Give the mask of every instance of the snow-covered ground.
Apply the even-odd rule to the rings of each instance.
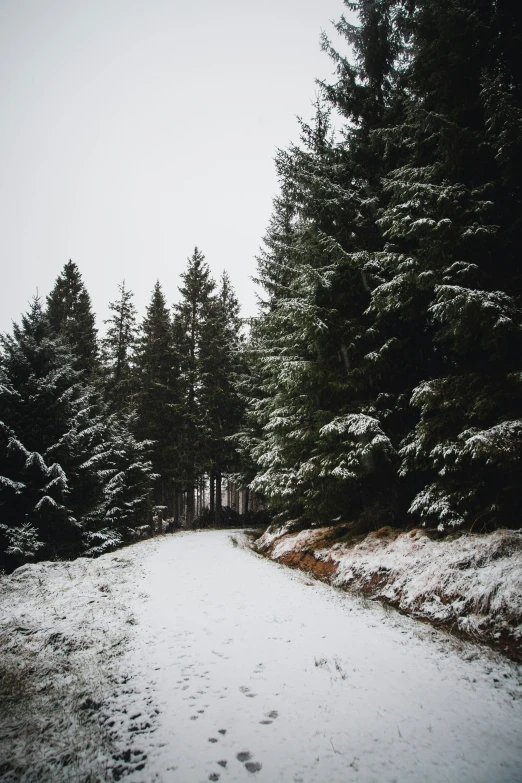
[[[129,777],[132,782],[199,783],[207,780],[306,783],[392,782],[519,783],[522,778],[522,668],[484,649],[458,641],[426,625],[324,585],[253,554],[242,546],[243,536],[226,530],[177,534],[142,543],[94,561],[27,566],[2,580],[2,655],[7,651],[14,696],[11,717],[1,716],[0,755],[10,763],[3,768],[3,780],[92,781]],[[25,668],[25,677],[15,677],[16,668]]]
[[[359,543],[352,541],[336,542],[336,534],[343,531],[335,527],[295,531],[295,523],[290,522],[285,525],[270,527],[255,544],[256,549],[277,561],[323,573],[333,585],[371,594],[417,617],[450,626],[474,639],[489,641],[520,655],[522,651],[522,531],[499,530],[483,535],[464,533],[457,537],[432,540],[422,528],[401,533],[389,527],[368,535]]]

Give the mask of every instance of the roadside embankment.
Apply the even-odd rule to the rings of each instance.
[[[351,590],[375,598],[419,619],[439,625],[477,641],[487,643],[515,660],[522,661],[522,531],[499,530],[485,535],[465,533],[451,538],[432,540],[424,530],[416,529],[405,533],[385,528],[355,540],[343,526],[304,529],[295,522],[289,522],[284,525],[272,525],[253,545],[254,550],[275,561],[307,572],[335,586]]]

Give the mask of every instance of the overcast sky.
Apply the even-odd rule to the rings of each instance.
[[[227,268],[246,315],[255,313],[254,287],[250,279],[277,188],[273,162],[275,149],[298,139],[297,114],[309,119],[316,90],[315,78],[330,78],[334,66],[318,45],[322,28],[335,37],[330,21],[343,13],[342,0],[57,0],[0,0],[0,255],[2,266],[0,297],[0,330],[9,330],[37,288],[45,297],[69,257],[78,264],[93,301],[99,328],[122,278],[132,290],[141,316],[158,277],[171,304],[177,297],[178,277],[195,245],[203,251],[216,279]]]

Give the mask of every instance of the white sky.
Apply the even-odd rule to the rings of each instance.
[[[2,267],[0,298],[0,330],[10,329],[12,319],[17,321],[37,287],[46,296],[69,257],[79,265],[101,327],[109,302],[117,297],[117,284],[125,277],[141,316],[158,277],[170,303],[178,297],[179,275],[195,245],[203,251],[216,279],[225,267],[230,274],[246,316],[255,313],[254,287],[250,279],[277,189],[273,160],[275,149],[298,139],[297,114],[309,119],[316,90],[315,78],[330,78],[334,66],[318,45],[321,28],[335,36],[330,22],[344,12],[341,0],[99,0],[0,0],[0,256]]]

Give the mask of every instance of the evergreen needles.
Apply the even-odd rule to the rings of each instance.
[[[498,525],[520,525],[521,395],[521,279],[518,261],[521,243],[520,120],[522,107],[522,84],[519,64],[513,56],[521,37],[520,14],[490,0],[433,0],[358,0],[345,5],[359,16],[355,26],[342,17],[336,29],[349,45],[347,54],[337,52],[325,37],[322,44],[335,63],[336,77],[332,84],[323,83],[313,124],[302,123],[301,143],[279,153],[276,162],[281,187],[259,262],[258,280],[263,287],[262,314],[252,333],[254,364],[249,412],[238,442],[253,462],[252,483],[280,512],[321,520],[340,517],[362,532],[387,524],[436,526],[443,532],[462,525],[479,532]]]

